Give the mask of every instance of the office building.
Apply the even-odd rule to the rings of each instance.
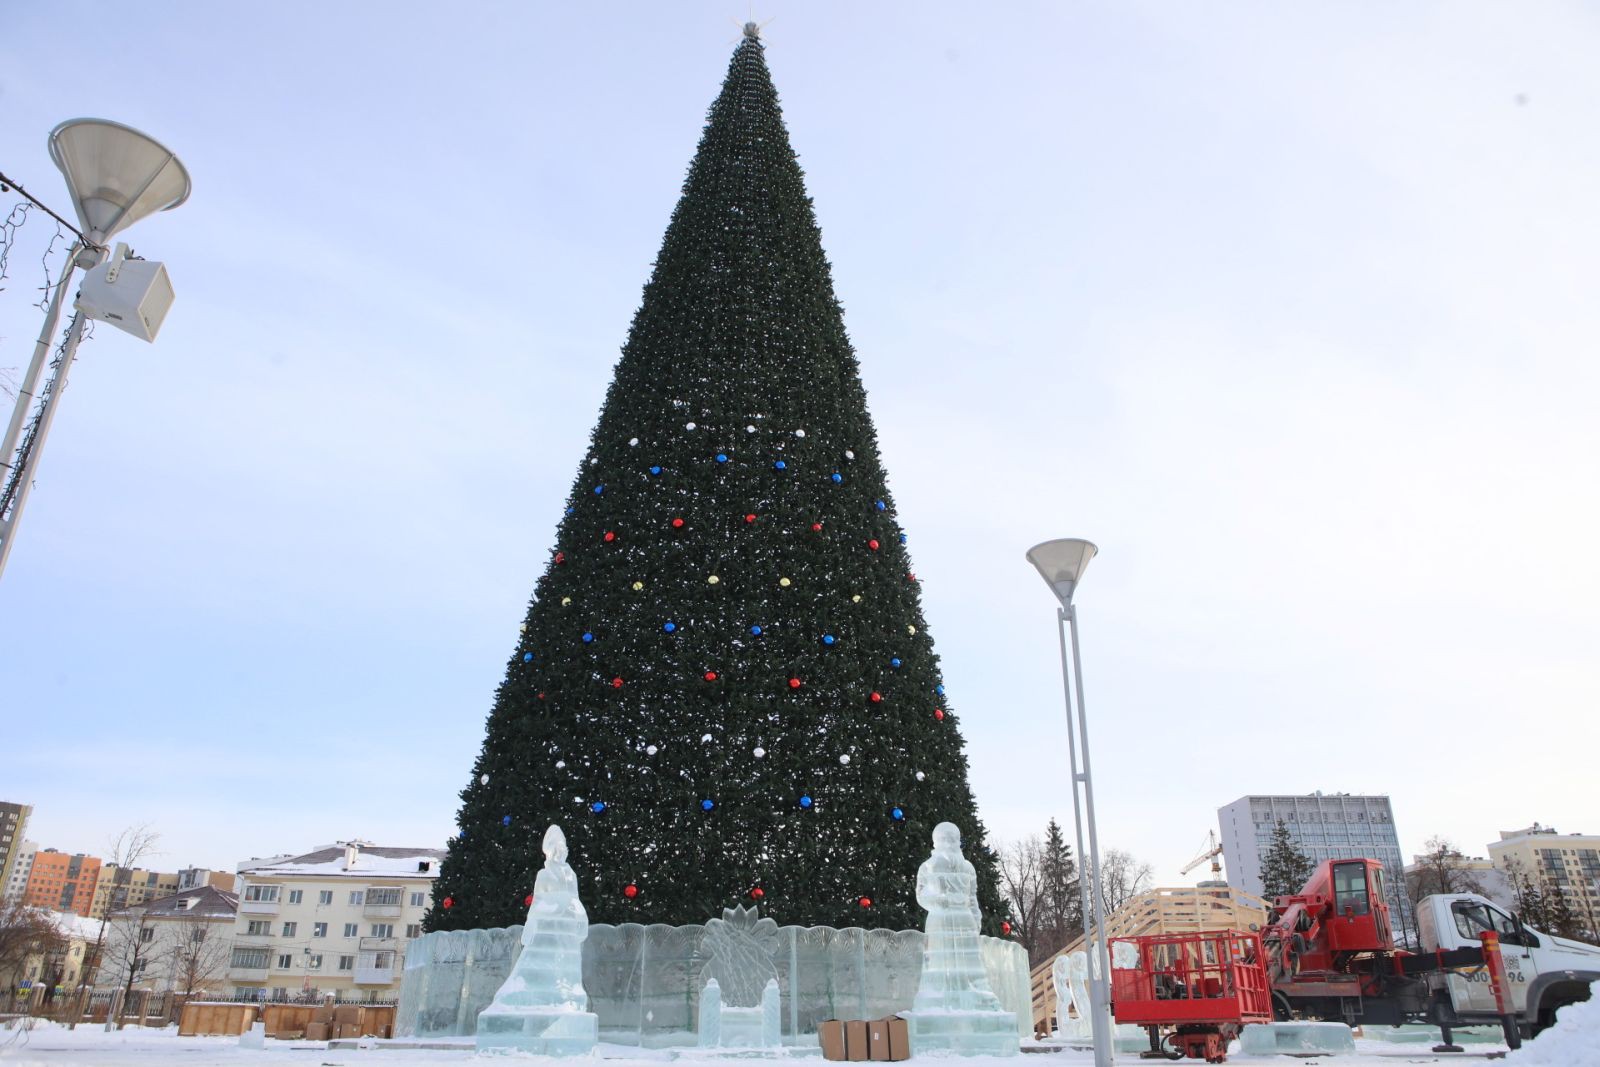
[[[29,805],[0,800],[0,887],[8,886],[18,858],[25,841],[26,825],[32,809]]]

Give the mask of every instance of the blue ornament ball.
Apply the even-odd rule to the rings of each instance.
[[[581,639],[584,644],[592,643],[594,640],[594,635],[589,632],[585,632]]]
[[[936,694],[940,695],[944,695],[945,691],[944,685],[942,683],[935,686],[935,690]]]
[[[595,486],[593,490],[594,494],[598,496],[603,494],[605,487],[603,484],[600,484]]]
[[[524,663],[531,662],[534,658],[533,653],[529,652],[525,652],[522,658]]]
[[[654,476],[659,476],[662,472],[662,468],[658,465],[652,465],[649,469],[649,473]]]
[[[898,657],[893,657],[890,661],[891,667],[896,669],[902,666],[902,660]]]
[[[575,508],[569,506],[565,510],[565,515],[570,516],[575,513]]]
[[[760,636],[763,632],[762,626],[754,625],[750,629],[751,636]]]
[[[675,622],[668,620],[663,625],[663,630],[667,633],[673,633],[677,628]]]
[[[907,535],[904,533],[900,533],[898,537],[899,542],[903,545],[907,543]]]
[[[814,803],[813,798],[807,794],[801,796],[798,801],[799,805],[802,809],[810,809]]]
[[[728,462],[729,458],[727,454],[723,453],[718,453],[715,458],[717,463],[721,464]]]
[[[842,474],[835,472],[830,475],[831,481],[836,484],[840,484],[843,481]]]
[[[876,510],[881,512],[886,510],[886,503],[880,499],[875,501],[875,505]]]
[[[605,802],[598,800],[590,804],[590,809],[593,813],[598,814],[602,813],[606,810],[607,806]]]
[[[901,807],[894,807],[891,811],[891,817],[896,821],[903,821],[906,815]]]
[[[774,462],[774,469],[780,471],[786,470],[787,466],[786,462],[781,459]]]
[[[715,801],[709,797],[701,801],[700,804],[702,811],[709,812],[715,808]]]
[[[836,638],[830,634],[824,634],[821,639],[823,644],[827,646],[831,646],[835,644]]]
[[[508,826],[512,823],[512,818],[509,814],[502,817],[502,826]]]

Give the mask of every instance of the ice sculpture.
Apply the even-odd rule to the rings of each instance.
[[[477,1019],[476,1050],[551,1055],[575,1055],[591,1053],[598,1038],[598,1016],[587,1011],[588,999],[582,981],[582,943],[588,934],[587,915],[578,896],[575,876],[567,861],[567,842],[559,826],[551,825],[542,841],[545,861],[535,880],[533,901],[522,934],[523,949],[507,979]]]
[[[1016,1013],[1004,1011],[990,984],[982,959],[975,869],[961,854],[959,829],[952,823],[938,823],[933,832],[934,851],[919,869],[916,886],[917,903],[928,912],[922,971],[912,1010],[907,1015],[913,1052],[945,1051],[963,1055],[1012,1055],[1021,1051]]]
[[[701,992],[698,1043],[702,1047],[774,1048],[781,1045],[781,996],[772,957],[778,945],[778,926],[772,918],[762,918],[755,907],[725,908],[721,919],[709,920],[700,951],[709,958],[706,969],[711,975]]]
[[[720,984],[713,978],[708,980],[701,993],[698,1018],[698,1045],[703,1048],[725,1047],[745,1049],[781,1047],[781,996],[777,979],[769,979],[761,995],[759,1006],[724,1006]]]
[[[1083,950],[1056,956],[1052,966],[1052,977],[1057,1000],[1057,1036],[1066,1039],[1082,1039],[1092,1036],[1092,1026],[1089,1014],[1088,975],[1089,971],[1088,956]],[[1075,1017],[1068,1015],[1069,1006],[1076,1011]]]

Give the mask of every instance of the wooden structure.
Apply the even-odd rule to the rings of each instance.
[[[331,1037],[392,1036],[396,1007],[392,1004],[335,1004],[268,1002],[196,1002],[185,1004],[179,1026],[179,1036],[215,1035],[231,1036],[243,1034],[256,1022],[262,1022],[267,1037],[300,1037],[316,1022],[329,1028]]]
[[[1107,938],[1233,930],[1255,932],[1264,928],[1267,918],[1267,904],[1262,898],[1224,884],[1211,883],[1196,887],[1156,888],[1132,898],[1106,920]],[[1081,936],[1041,962],[1031,972],[1033,1022],[1036,1033],[1048,1035],[1057,1030],[1057,1008],[1051,968],[1057,957],[1084,948]]]
[[[193,1001],[184,1006],[179,1026],[179,1036],[235,1036],[246,1033],[257,1019],[260,1005],[252,1003]]]

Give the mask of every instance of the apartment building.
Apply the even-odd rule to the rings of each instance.
[[[94,903],[102,863],[99,858],[80,854],[67,854],[48,848],[34,853],[28,879],[22,895],[22,902],[27,905],[88,916]]]
[[[1490,858],[1494,865],[1509,876],[1518,870],[1562,892],[1574,912],[1585,917],[1600,916],[1600,835],[1559,834],[1554,828],[1535,823],[1529,827],[1519,830],[1501,832],[1499,840],[1487,846]]]
[[[238,896],[205,884],[113,912],[108,920],[100,973],[96,978],[97,987],[126,987],[131,973],[133,989],[162,993],[225,995],[231,984],[228,977],[238,908]]]
[[[29,805],[0,800],[0,886],[8,886],[25,839],[26,824],[33,808]]]
[[[113,863],[106,863],[101,866],[92,903],[88,915],[93,918],[101,918],[112,912],[141,905],[151,900],[172,895],[179,891],[179,875],[175,872],[161,872],[139,868],[120,867]]]
[[[1381,861],[1387,872],[1386,893],[1397,940],[1413,938],[1416,928],[1411,905],[1404,888],[1404,862],[1395,828],[1391,804],[1387,796],[1316,792],[1306,795],[1247,795],[1217,810],[1229,885],[1257,894],[1262,894],[1261,859],[1268,849],[1276,826],[1281,819],[1298,848],[1316,864],[1332,859],[1369,858]]]
[[[39,847],[35,842],[24,840],[17,845],[14,852],[12,870],[3,883],[3,893],[0,898],[6,904],[18,903],[22,900],[31,871],[33,858]]]
[[[286,999],[335,993],[343,999],[388,1000],[398,995],[406,944],[421,935],[422,916],[431,902],[432,885],[444,854],[442,850],[375,846],[361,840],[322,847],[301,855],[249,861],[239,865],[240,895],[228,975],[234,995],[264,999]]]

